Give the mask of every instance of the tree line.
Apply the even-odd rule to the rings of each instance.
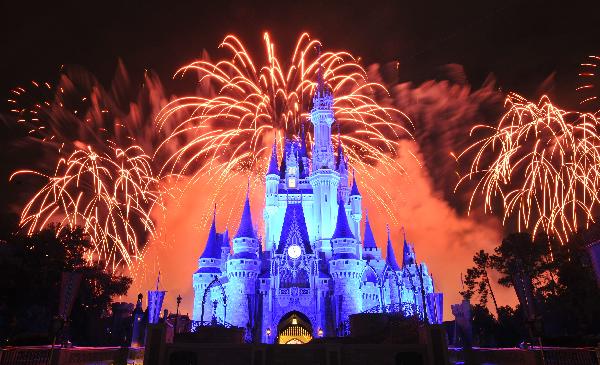
[[[586,248],[588,244],[600,238],[600,224],[597,223],[572,235],[566,243],[562,244],[555,238],[541,231],[534,236],[525,232],[509,233],[491,253],[481,250],[475,253],[472,267],[467,269],[461,294],[465,300],[471,301],[471,308],[474,342],[478,346],[515,346],[524,341],[542,340],[543,345],[558,345],[569,346],[596,345],[600,340],[600,289],[596,281],[591,260]],[[497,284],[514,289],[519,300],[517,306],[499,305],[493,288]],[[492,276],[497,278],[495,284]]]

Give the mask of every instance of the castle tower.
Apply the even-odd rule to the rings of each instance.
[[[333,102],[333,96],[331,90],[327,88],[323,79],[322,68],[320,66],[317,85],[313,101],[313,107],[311,111],[311,119],[314,129],[314,143],[312,151],[312,172],[309,178],[313,191],[315,203],[313,209],[313,224],[317,225],[316,244],[317,248],[324,253],[325,258],[331,257],[332,249],[330,239],[333,233],[337,217],[337,204],[338,188],[340,181],[340,174],[334,170],[334,156],[331,141],[331,126],[334,121]]]
[[[139,347],[144,345],[145,333],[145,324],[143,320],[144,314],[143,306],[142,302],[143,296],[140,292],[137,298],[136,306],[132,314],[133,320],[131,340],[131,347]]]
[[[280,179],[280,173],[278,166],[276,146],[276,142],[274,142],[267,172],[265,179],[266,179],[265,200],[264,218],[265,224],[265,251],[271,251],[275,244],[276,236],[275,227],[277,223],[278,199],[278,187]]]
[[[386,278],[387,288],[389,299],[389,303],[393,305],[400,303],[400,286],[401,284],[399,276],[400,268],[397,262],[390,235],[390,230],[388,225],[387,230],[387,235],[388,237],[387,242],[386,265],[386,273],[385,271]]]
[[[224,233],[220,236],[222,242],[221,245],[221,269],[222,273],[226,273],[226,263],[228,258],[231,253],[231,248],[228,229],[226,229]]]
[[[254,309],[256,305],[256,295],[257,291],[256,284],[257,278],[261,268],[258,252],[259,248],[259,244],[254,230],[250,208],[249,195],[249,190],[246,197],[242,214],[238,230],[233,240],[233,248],[234,254],[230,256],[227,262],[227,305],[228,309],[226,321],[236,326],[248,329],[254,327]]]
[[[297,152],[293,143],[292,143],[290,147],[290,152],[283,158],[287,158],[286,159],[285,184],[287,189],[293,190],[298,189],[299,181],[299,165],[298,156]]]
[[[213,307],[211,303],[211,296],[209,292],[205,299],[204,294],[208,286],[213,281],[215,277],[220,277],[222,273],[221,268],[222,249],[218,238],[218,234],[216,230],[216,212],[213,212],[213,219],[204,250],[198,261],[198,269],[193,276],[194,299],[193,318],[196,321],[200,321],[202,316],[202,304],[204,299],[204,314],[203,320],[208,321],[212,318]]]
[[[338,125],[338,145],[336,163],[336,170],[340,176],[340,181],[338,190],[343,202],[348,204],[349,192],[348,175],[347,162],[343,150],[339,128],[339,122]]]
[[[365,262],[358,257],[358,243],[354,236],[348,223],[343,202],[340,200],[338,203],[338,211],[336,227],[331,239],[333,250],[333,255],[329,263],[330,274],[334,280],[334,305],[336,316],[335,321],[337,325],[348,319],[349,315],[361,312],[363,307],[362,298],[360,291],[360,285],[363,272],[365,268]]]
[[[306,143],[306,139],[305,128],[304,123],[302,123],[301,128],[300,141],[301,145],[300,146],[299,161],[300,169],[299,167],[300,173],[300,177],[301,179],[305,178],[309,175],[310,171],[308,155]]]
[[[351,227],[354,234],[359,240],[361,236],[360,227],[360,223],[362,219],[362,197],[358,189],[358,186],[355,178],[355,174],[353,169],[353,176],[352,185],[349,197],[350,212],[351,222]]]
[[[381,255],[381,251],[378,247],[375,240],[370,224],[368,214],[366,216],[365,229],[363,243],[363,256],[362,254],[363,259],[370,261],[375,260],[380,260],[382,256]]]
[[[312,157],[313,171],[321,169],[334,169],[334,156],[331,141],[331,126],[334,122],[333,101],[333,95],[331,91],[325,84],[323,77],[322,65],[320,66],[318,74],[318,79],[315,93],[313,97],[313,106],[311,112],[311,121],[314,127],[314,144],[312,150]]]
[[[403,254],[402,268],[416,264],[416,259],[415,255],[414,248],[406,239],[406,235],[404,232]]]

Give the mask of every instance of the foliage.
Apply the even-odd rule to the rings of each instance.
[[[599,335],[600,321],[600,294],[585,246],[590,242],[600,238],[600,224],[595,224],[587,229],[570,236],[569,241],[562,245],[553,237],[540,232],[534,237],[525,232],[513,233],[506,236],[492,254],[482,251],[477,252],[473,258],[474,266],[468,269],[465,279],[466,289],[461,292],[464,298],[470,300],[477,294],[479,303],[472,306],[474,335],[481,345],[513,346],[537,331],[548,341],[555,343],[586,344],[597,340]],[[498,284],[508,287],[514,287],[516,275],[522,275],[526,280],[531,282],[533,309],[535,322],[528,322],[521,304],[513,308],[508,306],[496,307],[496,319],[492,316],[487,307],[489,294],[493,298],[492,284],[489,280],[489,270],[495,270],[499,275]]]
[[[9,341],[15,342],[20,337],[28,337],[30,342],[49,342],[48,334],[52,319],[57,313],[58,308],[61,274],[65,271],[76,271],[82,273],[82,282],[72,311],[70,328],[73,341],[77,343],[87,343],[91,342],[89,327],[97,323],[100,318],[108,312],[113,296],[125,295],[131,283],[130,278],[113,274],[104,270],[100,265],[89,265],[85,258],[86,251],[91,247],[91,243],[80,228],[69,229],[64,227],[60,231],[56,225],[51,225],[47,228],[31,235],[17,234],[9,235],[0,245],[0,274],[3,279],[0,283],[0,336],[5,344]]]
[[[485,307],[488,302],[488,295],[492,296],[493,303],[496,310],[496,314],[498,315],[498,308],[494,293],[489,279],[488,272],[491,266],[491,256],[482,249],[473,256],[474,267],[467,269],[467,273],[464,279],[464,282],[467,287],[467,289],[460,292],[465,299],[470,300],[473,296],[475,292],[479,295],[479,305]]]

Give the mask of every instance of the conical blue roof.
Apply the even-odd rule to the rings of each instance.
[[[350,196],[359,196],[361,195],[358,189],[358,186],[355,177],[354,170],[353,172],[353,179],[351,191]]]
[[[301,137],[300,135],[301,141],[300,156],[303,157],[308,157],[307,152],[306,140],[304,123],[302,123],[301,130]]]
[[[343,201],[339,200],[338,203],[338,213],[336,225],[335,230],[333,234],[332,239],[343,238],[355,238],[348,223],[348,221]]]
[[[204,250],[200,258],[204,258],[204,259],[208,258],[219,259],[221,258],[221,251],[220,244],[218,240],[216,229],[216,220],[214,214],[212,223]]]
[[[285,178],[286,168],[287,170],[286,158],[288,154],[289,148],[289,142],[288,140],[284,140],[283,147],[283,151],[282,158],[280,164],[279,170],[280,178],[283,179]]]
[[[287,204],[279,242],[276,253],[280,254],[284,252],[286,246],[289,240],[295,240],[296,243],[304,246],[304,251],[307,253],[312,253],[312,249],[310,242],[303,210],[301,203],[290,203]]]
[[[406,237],[404,237],[403,254],[403,259],[402,266],[404,267],[408,265],[412,265],[415,264],[415,256],[414,249],[411,244],[407,242]]]
[[[272,151],[268,168],[267,175],[276,174],[274,175],[279,175],[278,162],[277,160],[276,143],[274,142],[272,147]]]
[[[234,238],[252,238],[256,239],[252,219],[248,194],[247,194],[242,214],[239,227],[236,234]]]
[[[397,262],[392,244],[390,236],[389,227],[388,229],[387,254],[386,261],[386,262],[389,267],[393,270],[395,271],[399,271],[400,269]]]
[[[336,169],[339,173],[341,167],[345,167],[345,160],[342,146],[341,139],[342,138],[338,137],[338,145],[337,152],[336,165]],[[338,131],[338,135],[339,137],[339,129]]]
[[[230,247],[229,233],[227,228],[224,233],[222,235],[222,240],[221,247],[230,248],[231,246]]]
[[[377,245],[372,231],[368,217],[368,213],[366,216],[365,230],[363,242],[363,247],[366,248],[372,248],[376,249]]]

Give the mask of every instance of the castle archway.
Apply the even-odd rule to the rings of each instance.
[[[284,315],[280,321],[277,328],[277,343],[282,344],[301,344],[308,343],[312,338],[313,329],[310,321],[307,316],[297,311],[292,311]]]

